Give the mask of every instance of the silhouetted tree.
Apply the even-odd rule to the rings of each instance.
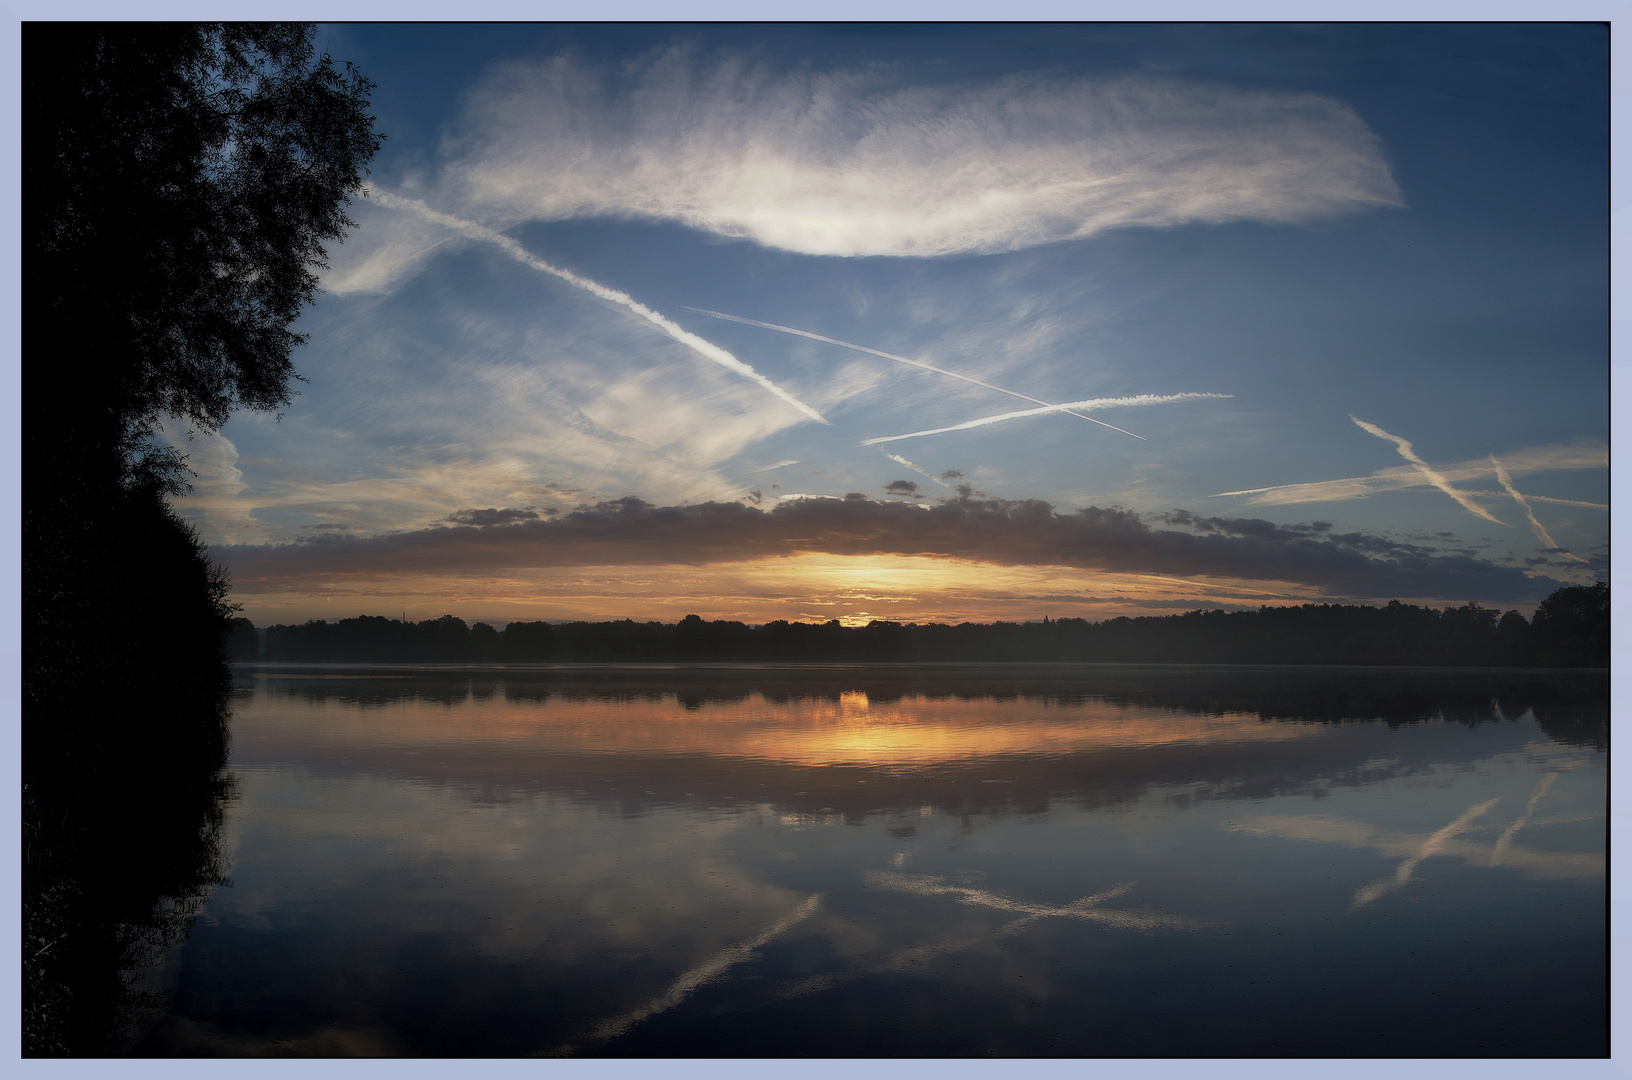
[[[1532,652],[1538,663],[1548,666],[1608,666],[1610,640],[1609,586],[1605,581],[1593,585],[1561,588],[1550,595],[1539,605],[1531,621]]]
[[[225,763],[227,583],[193,532],[165,503],[185,488],[182,457],[153,440],[154,426],[166,413],[195,428],[215,429],[239,406],[272,410],[289,402],[295,317],[315,295],[324,242],[339,240],[350,223],[344,212],[380,142],[367,112],[369,81],[315,54],[309,25],[28,24],[23,31],[22,99],[24,814],[39,821],[25,874],[25,922],[61,908],[39,899],[60,890],[114,889],[121,878],[100,874],[107,796],[134,774],[150,789],[204,792],[181,815],[208,814],[214,775]],[[26,1010],[25,1053],[111,1052],[93,1037],[89,997],[55,994],[66,974],[31,974],[30,993],[76,1011]],[[177,895],[197,885],[195,874],[176,885]]]

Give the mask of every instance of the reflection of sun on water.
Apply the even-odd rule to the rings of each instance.
[[[1329,727],[1265,723],[1254,712],[1202,716],[1096,700],[1066,702],[1042,698],[994,699],[932,698],[920,695],[877,701],[865,691],[844,691],[834,698],[810,697],[775,702],[756,692],[740,700],[703,702],[688,708],[671,693],[658,700],[584,700],[552,695],[545,710],[536,699],[507,700],[502,692],[450,706],[421,700],[400,702],[364,711],[368,739],[409,748],[475,746],[492,747],[496,740],[516,752],[683,753],[777,761],[803,765],[837,764],[912,767],[1006,755],[1056,756],[1094,751],[1191,744],[1258,743],[1324,737]],[[303,703],[292,712],[309,723],[324,713],[351,709],[334,701],[318,711]],[[349,727],[319,720],[325,740],[344,739]]]

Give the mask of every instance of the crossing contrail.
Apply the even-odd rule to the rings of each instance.
[[[1379,438],[1394,443],[1399,454],[1414,465],[1429,483],[1441,490],[1475,516],[1499,525],[1505,524],[1475,503],[1462,492],[1452,486],[1446,478],[1436,471],[1415,453],[1411,443],[1351,414],[1351,419],[1357,426]]]
[[[601,298],[624,307],[655,326],[668,336],[709,360],[755,382],[807,416],[825,425],[829,423],[821,414],[722,348],[688,331],[624,293],[539,259],[510,237],[479,224],[434,210],[421,202],[375,188],[368,191],[369,196],[385,206],[410,211],[471,238],[493,243],[517,260],[534,269],[556,277]]]
[[[1495,469],[1497,478],[1502,487],[1520,506],[1524,511],[1536,536],[1551,549],[1579,562],[1587,561],[1564,550],[1557,544],[1535,516],[1527,499],[1515,488],[1507,471],[1496,457],[1491,454],[1490,459]]]
[[[855,351],[877,356],[940,374],[1039,405],[1049,405],[1050,403],[955,372],[920,361],[798,329],[694,307],[687,307],[692,311],[720,319],[799,336],[831,344]],[[1140,439],[1145,438],[1097,419],[1065,408],[1068,414]]]
[[[989,416],[946,427],[864,440],[860,445],[870,445],[975,428],[1008,420],[1045,414],[1102,408],[1148,405],[1209,398],[1228,398],[1234,395],[1211,393],[1183,393],[1172,395],[1139,395],[1128,397],[1090,399]]]

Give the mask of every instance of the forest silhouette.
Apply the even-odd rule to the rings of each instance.
[[[1088,621],[1078,618],[980,624],[907,624],[876,620],[860,627],[779,620],[759,625],[689,616],[678,622],[512,622],[500,630],[484,622],[469,625],[453,615],[415,622],[372,616],[256,628],[248,619],[237,619],[229,645],[235,661],[482,663],[590,662],[897,663],[1055,662],[1548,667],[1607,667],[1609,652],[1608,585],[1601,583],[1558,589],[1539,605],[1532,619],[1470,603],[1444,610],[1392,602],[1385,606],[1311,604],[1236,612],[1198,610],[1177,615]]]

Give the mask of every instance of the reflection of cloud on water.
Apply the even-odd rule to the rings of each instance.
[[[820,905],[821,894],[814,894],[797,908],[785,915],[752,939],[723,949],[679,977],[664,994],[632,1012],[601,1022],[588,1037],[588,1041],[602,1043],[619,1037],[643,1020],[676,1006],[699,987],[718,979],[731,967],[753,958],[754,951],[814,913]],[[534,1056],[567,1056],[581,1047],[569,1043]]]
[[[1358,908],[1389,892],[1396,890],[1409,882],[1417,866],[1428,857],[1439,854],[1449,840],[1470,828],[1473,821],[1499,801],[1499,797],[1471,807],[1456,819],[1424,840],[1418,849],[1401,862],[1393,876],[1370,883],[1357,891],[1350,908]]]

